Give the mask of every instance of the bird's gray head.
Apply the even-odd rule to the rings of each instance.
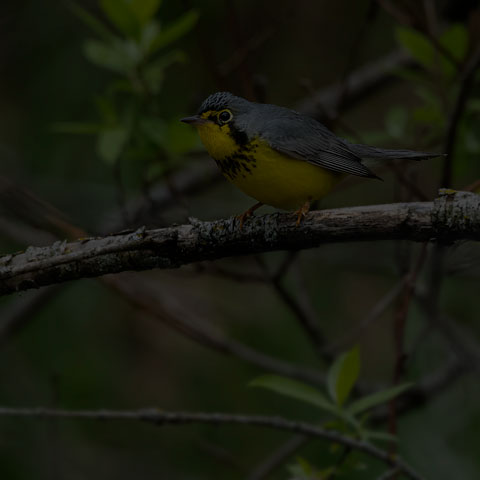
[[[236,96],[228,92],[216,92],[205,99],[201,105],[197,113],[199,115],[205,114],[207,112],[217,113],[223,110],[229,110],[233,115],[237,115],[247,113],[251,108],[251,103],[244,99]]]
[[[240,97],[235,96],[228,92],[218,92],[207,97],[201,105],[195,116],[183,118],[181,121],[191,124],[205,131],[227,134],[233,138],[238,145],[244,145],[257,135],[256,122],[258,116],[256,113],[261,108],[261,104],[254,103]]]

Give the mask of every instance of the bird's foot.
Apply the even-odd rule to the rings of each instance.
[[[252,216],[255,211],[263,205],[263,203],[259,202],[258,202],[243,213],[235,217],[239,222],[239,229],[241,230],[243,227],[244,222],[250,217]]]
[[[311,205],[311,200],[307,200],[296,212],[295,210],[295,214],[297,217],[296,224],[297,228],[306,216],[310,209]]]

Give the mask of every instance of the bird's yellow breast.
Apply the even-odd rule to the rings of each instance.
[[[256,139],[244,144],[238,143],[230,133],[229,125],[219,126],[213,123],[206,123],[198,126],[199,135],[209,154],[216,162],[225,177],[245,193],[260,202],[277,208],[290,210],[298,208],[309,200],[318,200],[327,194],[343,176],[301,160],[295,159],[274,150],[264,141]]]

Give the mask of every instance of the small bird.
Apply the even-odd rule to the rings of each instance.
[[[225,177],[245,193],[257,200],[256,204],[238,217],[241,229],[244,222],[258,208],[264,204],[286,210],[296,210],[297,226],[309,211],[311,204],[325,196],[347,174],[371,178],[380,178],[361,162],[366,159],[407,159],[420,160],[439,156],[439,154],[419,152],[408,150],[391,150],[351,143],[337,136],[315,119],[292,110],[274,105],[255,103],[227,92],[217,92],[205,99],[195,116],[183,118],[181,121],[195,126],[205,147]]]

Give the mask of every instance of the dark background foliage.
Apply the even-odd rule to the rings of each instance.
[[[379,168],[385,182],[348,180],[322,202],[322,208],[433,199],[439,187],[466,188],[480,177],[478,74],[474,74],[458,119],[453,113],[465,84],[465,74],[478,49],[480,17],[477,2],[418,1],[198,1],[129,2],[3,0],[0,12],[0,178],[0,246],[4,254],[68,236],[67,223],[98,235],[126,228],[188,222],[189,216],[207,220],[234,215],[251,206],[251,201],[215,173],[195,134],[178,119],[193,112],[208,94],[224,89],[251,99],[297,108],[306,107],[340,135],[379,146],[446,151],[450,134],[452,173],[445,176],[444,159]],[[442,248],[395,242],[331,244],[290,258],[283,252],[140,274],[158,296],[156,319],[97,280],[86,279],[54,287],[35,304],[36,291],[0,299],[0,404],[11,406],[48,406],[56,408],[131,409],[152,406],[162,409],[280,415],[324,424],[330,418],[316,408],[268,391],[247,387],[252,379],[268,372],[233,355],[223,354],[169,328],[162,320],[170,316],[213,326],[227,337],[280,359],[326,372],[333,359],[318,358],[287,301],[285,290],[315,317],[325,340],[323,348],[335,357],[358,343],[361,361],[360,381],[378,391],[406,381],[417,384],[441,374],[454,361],[457,368],[441,388],[393,419],[397,421],[398,451],[429,480],[479,478],[478,434],[480,425],[478,374],[478,326],[479,245],[468,243]],[[134,423],[4,418],[0,420],[0,474],[3,479],[246,478],[255,466],[290,437],[286,434],[252,427],[195,425],[158,427]],[[338,463],[337,478],[373,479],[386,467],[354,451],[344,459],[340,448],[315,439],[281,463],[269,478],[335,478],[329,467]],[[360,69],[403,48],[416,62],[400,62],[389,77],[351,99],[346,82]],[[176,187],[177,174],[203,171],[208,180],[187,193]],[[313,101],[313,94],[335,83],[340,87],[328,108]],[[263,279],[283,265],[288,266],[279,283]],[[140,17],[122,15],[122,4],[134,5]],[[368,321],[386,295],[390,300],[374,321]],[[392,431],[391,420],[371,426],[379,431]],[[158,191],[166,192],[168,201],[155,202]],[[6,327],[22,308],[21,322]]]

